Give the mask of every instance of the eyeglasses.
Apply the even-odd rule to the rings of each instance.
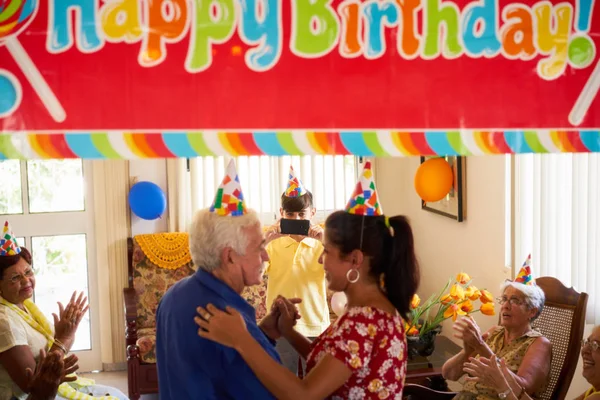
[[[29,268],[31,269],[27,269],[24,274],[14,275],[10,278],[11,283],[15,284],[22,281],[22,280],[26,278],[30,278],[34,276],[34,272],[33,269]]]
[[[500,297],[496,298],[496,300],[500,305],[504,305],[507,301],[512,307],[513,305],[518,306],[524,304],[524,301],[519,299],[515,297],[511,297],[509,300],[507,297]]]
[[[581,347],[582,349],[589,345],[593,351],[598,351],[598,350],[600,347],[600,343],[594,340],[584,339],[581,344]]]

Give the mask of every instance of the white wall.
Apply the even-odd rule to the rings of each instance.
[[[420,200],[414,188],[414,177],[420,162],[418,157],[377,159],[375,165],[376,180],[384,212],[388,215],[404,214],[410,218],[415,238],[417,255],[420,262],[422,279],[418,293],[423,300],[433,293],[441,290],[447,281],[461,271],[467,272],[472,278],[475,287],[488,289],[496,297],[500,285],[505,279],[511,277],[511,270],[505,267],[505,213],[504,209],[505,183],[505,158],[501,156],[496,157],[468,157],[466,165],[466,196],[467,208],[465,221],[459,223],[450,219],[421,209]],[[492,326],[497,322],[497,317],[484,316],[478,313],[474,317],[484,330]],[[443,329],[446,336],[452,337],[451,323],[446,323]]]
[[[167,180],[166,159],[148,159],[146,160],[132,160],[129,165],[130,177],[138,181],[149,181],[157,184],[167,195]],[[142,219],[131,213],[131,231],[132,236],[151,233],[167,232],[168,228],[168,204],[167,209],[164,215],[159,219],[150,221]]]

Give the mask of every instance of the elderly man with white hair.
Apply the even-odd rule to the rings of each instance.
[[[469,374],[461,392],[456,396],[454,400],[484,400],[507,399],[513,394],[519,399],[528,394],[536,398],[545,390],[549,376],[552,353],[552,346],[548,339],[532,328],[531,324],[541,313],[545,300],[545,295],[542,289],[536,284],[531,271],[531,258],[528,257],[515,280],[505,282],[502,288],[502,296],[497,300],[501,306],[500,328],[493,328],[484,335],[471,317],[465,317],[453,326],[457,330],[456,337],[462,339],[464,347],[461,352],[447,361],[442,368],[443,375],[446,379],[457,380],[465,374]],[[475,367],[479,358],[484,362],[490,360],[498,362],[510,372],[514,388],[505,389],[492,384],[479,373],[485,369]]]
[[[248,329],[274,360],[280,361],[274,342],[280,335],[277,328],[277,310],[272,312],[257,325],[254,308],[241,297],[242,290],[247,286],[260,284],[268,257],[261,225],[256,213],[246,208],[235,166],[232,160],[227,168],[226,175],[217,191],[213,205],[209,209],[197,211],[190,229],[190,250],[193,262],[198,269],[195,274],[174,284],[162,298],[157,311],[157,335],[156,350],[160,400],[241,399],[274,399],[235,350],[198,337],[195,322],[196,308],[211,303],[221,309],[230,306],[242,314]]]

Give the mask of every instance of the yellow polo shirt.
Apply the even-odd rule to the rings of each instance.
[[[270,259],[266,272],[268,276],[266,309],[269,309],[277,296],[281,295],[287,298],[301,297],[302,301],[298,306],[301,317],[297,322],[296,330],[305,336],[310,337],[317,337],[330,325],[329,310],[327,302],[326,283],[323,266],[318,261],[323,249],[322,243],[315,239],[306,237],[300,243],[289,237],[281,237],[267,244],[266,250]]]

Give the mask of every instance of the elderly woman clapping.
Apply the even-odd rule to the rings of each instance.
[[[550,341],[532,328],[530,323],[541,314],[545,299],[542,289],[537,286],[532,276],[529,257],[515,280],[506,282],[502,289],[502,296],[497,300],[501,305],[500,328],[494,328],[483,334],[473,319],[466,317],[455,323],[456,336],[463,341],[464,347],[462,351],[444,364],[442,372],[446,379],[457,380],[465,374],[465,363],[474,358],[483,357],[487,360],[502,360],[514,378],[517,398],[521,397],[525,392],[535,397],[544,390],[548,379],[552,354]],[[482,400],[504,398],[505,393],[499,392],[497,388],[476,380],[466,380],[462,390],[454,399],[461,400]]]

